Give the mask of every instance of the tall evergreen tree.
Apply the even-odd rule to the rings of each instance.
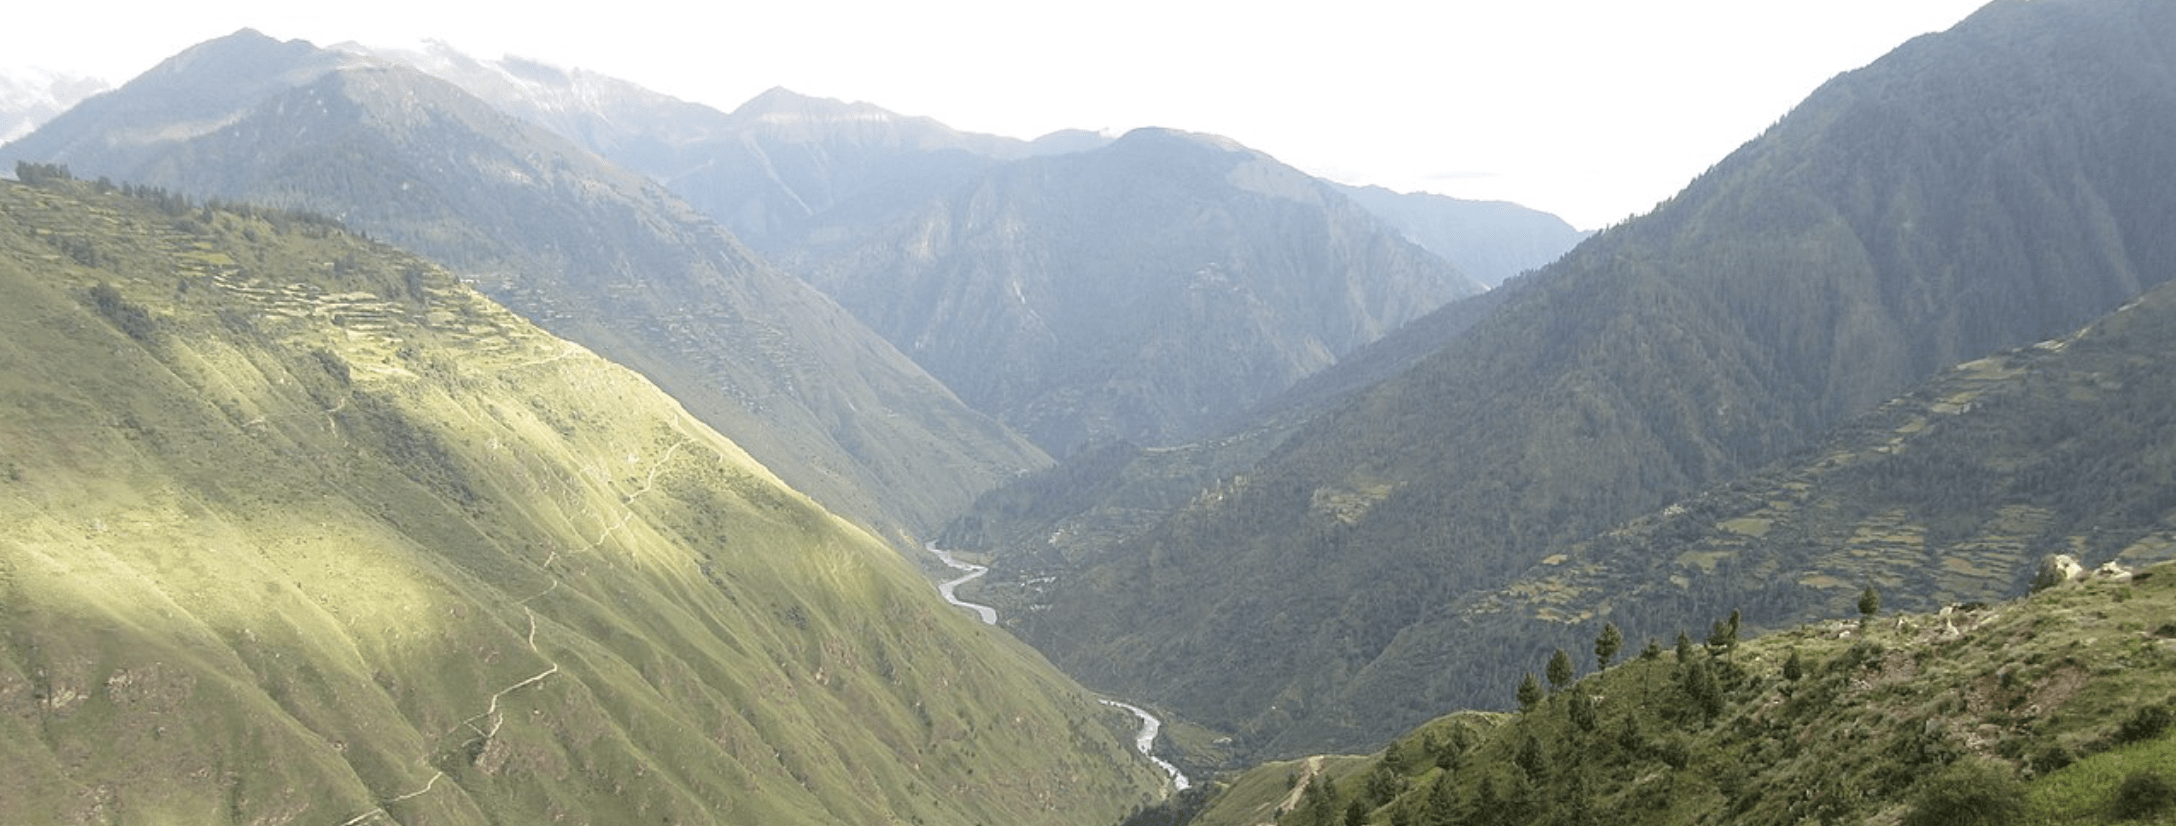
[[[1522,711],[1530,711],[1541,702],[1545,695],[1543,688],[1533,673],[1528,672],[1518,688],[1516,697],[1520,705]]]
[[[1599,670],[1606,670],[1611,661],[1621,648],[1624,640],[1621,631],[1612,623],[1605,623],[1595,642],[1595,652]]]
[[[1568,654],[1563,649],[1556,649],[1547,665],[1546,673],[1553,691],[1561,691],[1570,683],[1574,676],[1574,667]]]

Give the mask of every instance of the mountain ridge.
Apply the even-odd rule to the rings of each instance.
[[[664,189],[419,71],[247,34],[208,43],[99,101],[100,108],[74,110],[0,153],[58,160],[86,177],[104,176],[222,198],[314,210],[434,256],[518,311],[658,379],[701,416],[740,438],[794,484],[911,549],[910,539],[996,481],[1048,461],[1039,451],[960,403],[935,381],[819,293],[774,268]],[[109,145],[98,136],[175,121],[223,123],[212,131],[189,130],[152,144]],[[191,81],[220,84],[204,113],[176,115]],[[262,93],[253,99],[227,84]]]
[[[1873,407],[1948,364],[2071,331],[2176,271],[2176,249],[2157,227],[2173,207],[2154,184],[2171,161],[2159,134],[2176,125],[2167,55],[2176,20],[2156,3],[2110,2],[1994,3],[1948,33],[1920,39],[1832,82],[1653,213],[1598,233],[1549,267],[1499,288],[1496,308],[1432,355],[1317,418],[1262,461],[1205,489],[1152,528],[1058,576],[1020,631],[1077,676],[1147,698],[1274,755],[1362,746],[1433,709],[1482,702],[1445,670],[1453,637],[1400,632],[1469,592],[1500,587],[1569,544],[1786,454],[1811,434]],[[1403,697],[1399,707],[1354,702],[1361,695]],[[1521,651],[1476,652],[1498,662]]]
[[[874,537],[798,493],[641,377],[526,323],[425,261],[346,234],[318,215],[199,206],[168,192],[74,182],[40,168],[36,186],[0,181],[0,324],[0,386],[0,596],[8,607],[0,653],[0,766],[12,779],[0,820],[41,823],[105,819],[203,822],[547,822],[831,823],[919,817],[930,823],[1098,823],[1157,794],[1163,775],[1131,750],[1131,716],[1107,710],[1030,652],[942,603],[921,573]]]

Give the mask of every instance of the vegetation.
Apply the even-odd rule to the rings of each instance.
[[[2115,343],[2098,379],[2065,371],[2032,392],[1910,399],[1925,420],[1897,419],[1878,441],[1869,414],[1954,365],[2005,352],[1980,368],[1989,380],[2060,353],[2011,349],[2066,337],[2176,273],[2176,245],[2158,217],[2176,212],[2166,134],[2176,133],[2176,66],[2162,58],[2176,35],[2176,8],[2147,0],[2000,4],[1833,81],[1655,212],[1601,232],[1552,265],[1499,288],[1494,310],[1394,377],[1347,397],[1259,460],[1172,501],[1118,547],[1080,552],[1086,564],[1058,571],[1022,632],[1063,666],[1096,684],[1152,698],[1263,757],[1370,747],[1447,707],[1509,707],[1510,687],[1554,650],[1583,651],[1605,621],[1634,636],[1703,631],[1735,605],[1753,629],[1846,615],[1865,584],[1881,589],[1884,614],[2022,594],[2034,563],[2053,550],[2146,561],[2167,554],[2157,524],[2172,509],[2165,459],[2136,455],[2169,420],[2147,342]],[[1776,462],[1831,477],[1819,491],[1730,485]],[[1890,439],[1920,440],[1941,430],[1947,449],[1879,453]],[[1864,438],[1847,457],[1821,451],[1839,426]]]
[[[1106,823],[1161,796],[1163,775],[1133,751],[1131,717],[1098,704],[1030,651],[940,601],[910,562],[795,491],[639,377],[522,321],[424,261],[293,215],[203,207],[53,175],[0,189],[0,535],[0,775],[0,822],[377,823]]]
[[[200,45],[166,71],[103,95],[0,150],[37,168],[122,180],[207,200],[239,201],[340,216],[347,226],[434,259],[537,325],[645,374],[712,428],[727,433],[793,486],[907,551],[986,488],[1050,460],[1031,445],[977,412],[811,286],[759,260],[711,222],[638,173],[615,167],[536,126],[503,114],[442,81],[405,68],[360,65],[332,51],[244,31]],[[170,140],[108,140],[123,134],[187,134]],[[230,123],[210,132],[175,127],[175,123]]]
[[[1340,812],[1340,823],[1398,826],[1489,824],[1721,824],[1880,823],[1961,825],[2159,822],[2176,802],[2164,772],[2176,755],[2176,737],[2150,723],[2176,704],[2176,641],[2151,629],[2176,608],[2176,564],[2163,564],[2127,583],[2103,579],[2053,588],[2031,598],[1942,615],[1910,615],[1866,630],[1840,619],[1749,639],[1728,657],[1695,648],[1684,663],[1638,658],[1587,677],[1523,715],[1464,712],[1430,721],[1370,756],[1319,762],[1320,802],[1290,810],[1266,780],[1292,772],[1288,764],[1266,766],[1221,779],[1193,826],[1314,823],[1308,808]],[[1712,676],[1719,705],[1704,709],[1693,673]],[[1794,662],[1804,671],[1795,681],[1783,672]]]

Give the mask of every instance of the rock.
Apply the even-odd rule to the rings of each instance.
[[[2098,567],[2092,574],[2097,578],[2119,583],[2132,581],[2133,575],[2130,570],[2111,560]]]
[[[2032,588],[2036,591],[2083,578],[2086,571],[2073,556],[2066,554],[2053,554],[2044,559],[2038,572],[2033,579]]]

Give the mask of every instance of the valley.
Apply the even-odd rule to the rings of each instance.
[[[1622,823],[2161,824],[2176,816],[2176,625],[2176,233],[2176,7],[2161,0],[1994,0],[1961,21],[1836,74],[1654,209],[1591,233],[1530,207],[1334,183],[1231,137],[1165,125],[1011,138],[776,86],[728,111],[533,59],[280,39],[249,29],[198,43],[105,91],[55,76],[6,95],[0,188],[0,774],[0,822],[890,824],[894,826],[1437,826]]]

